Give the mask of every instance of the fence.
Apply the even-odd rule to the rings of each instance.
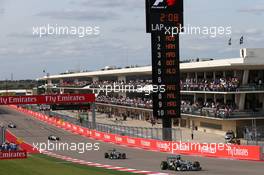
[[[162,140],[162,133],[171,130],[172,138],[173,141],[182,141],[182,130],[179,128],[166,128],[144,127],[139,127],[125,126],[121,124],[113,124],[97,123],[93,127],[92,123],[87,120],[85,116],[81,122],[79,119],[47,110],[48,111],[41,111],[37,108],[31,105],[23,106],[37,112],[41,112],[47,115],[59,117],[65,121],[68,121],[77,125],[85,127],[90,129],[94,129],[94,128],[98,131],[126,136],[144,138]],[[254,127],[247,126],[243,127],[237,128],[237,137],[244,139],[243,144],[252,145],[259,145],[264,146],[264,126],[259,126],[255,129]],[[181,109],[185,111],[183,113],[196,114],[200,113],[200,115],[206,113],[206,111],[200,110],[191,110],[184,108]],[[211,117],[212,113],[207,111],[207,115]]]
[[[245,140],[247,145],[259,145],[264,146],[264,126],[258,126],[254,127],[250,126],[244,126],[246,127],[242,127],[238,129],[238,132],[241,133],[242,138]]]
[[[177,141],[181,141],[182,139],[182,131],[178,128],[157,128],[151,127],[153,128],[145,127],[137,127],[127,126],[115,124],[109,124],[99,123],[97,121],[94,128],[93,123],[85,119],[81,121],[75,118],[53,112],[50,112],[50,115],[58,117],[64,120],[90,129],[94,129],[101,132],[103,132],[125,136],[135,137],[152,139],[161,140],[162,140],[162,133],[171,130],[172,138],[172,140]]]
[[[171,133],[171,137],[173,141],[182,141],[182,133],[181,129],[177,128],[165,128],[145,127],[137,127],[127,126],[116,124],[108,124],[100,123],[96,122],[95,126],[92,125],[94,124],[86,119],[88,117],[82,117],[83,120],[82,120],[72,117],[47,110],[48,111],[41,111],[37,108],[31,105],[32,106],[23,106],[30,109],[31,110],[36,112],[40,112],[46,115],[51,116],[58,117],[64,120],[77,125],[91,129],[94,129],[98,131],[103,132],[125,136],[135,137],[142,138],[150,139],[163,140],[162,135],[163,132]]]

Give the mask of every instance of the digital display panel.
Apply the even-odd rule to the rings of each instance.
[[[152,74],[153,84],[158,85],[165,85],[166,92],[159,92],[153,93],[153,113],[154,117],[165,119],[168,118],[180,118],[180,77],[179,62],[180,58],[179,49],[179,35],[180,27],[183,26],[183,0],[146,0],[146,15],[148,15],[146,25],[147,23],[147,32],[151,33],[152,57]]]
[[[179,36],[177,35],[173,37],[169,35],[165,35],[156,33],[152,33],[152,70],[152,74],[153,84],[161,85],[165,85],[166,92],[161,92],[153,93],[153,106],[154,116],[161,118],[165,117],[178,118],[180,115],[180,82],[179,73],[180,75],[179,68]]]
[[[146,17],[146,31],[147,33],[158,32],[163,32],[165,31],[165,27],[167,28],[178,27],[183,26],[183,0],[145,0],[145,4],[146,10],[145,9]],[[170,4],[171,5],[166,5],[166,4]]]

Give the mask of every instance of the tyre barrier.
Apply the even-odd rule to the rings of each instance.
[[[262,151],[260,146],[243,145],[223,144],[203,143],[181,142],[173,141],[164,141],[149,139],[129,137],[130,136],[124,136],[108,133],[101,132],[82,127],[62,120],[58,118],[54,117],[50,117],[41,113],[36,112],[26,109],[12,105],[10,107],[33,117],[39,120],[63,129],[82,136],[86,137],[91,138],[105,142],[109,142],[120,145],[148,150],[152,151],[165,152],[173,154],[182,154],[196,156],[200,156],[209,157],[230,159],[243,160],[251,160],[258,161],[262,160]]]

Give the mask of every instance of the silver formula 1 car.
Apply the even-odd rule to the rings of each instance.
[[[61,139],[59,137],[54,135],[50,135],[48,138],[48,140],[55,141],[59,141]]]
[[[112,149],[114,150],[110,150],[110,151],[105,153],[104,156],[105,158],[112,159],[126,159],[127,157],[126,158],[126,153],[117,152],[116,149]]]
[[[8,126],[10,128],[16,128],[16,125],[13,123],[9,123]]]
[[[162,161],[160,166],[162,170],[166,170],[183,171],[198,171],[202,170],[202,167],[201,167],[199,162],[197,161],[193,162],[187,161],[182,160],[180,155],[175,155],[177,156],[168,156],[166,161]]]

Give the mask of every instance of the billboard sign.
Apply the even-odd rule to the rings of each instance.
[[[53,104],[72,103],[88,103],[95,102],[95,95],[93,94],[64,94],[62,95],[44,95],[16,96],[0,96],[0,105],[10,105],[29,104]]]

